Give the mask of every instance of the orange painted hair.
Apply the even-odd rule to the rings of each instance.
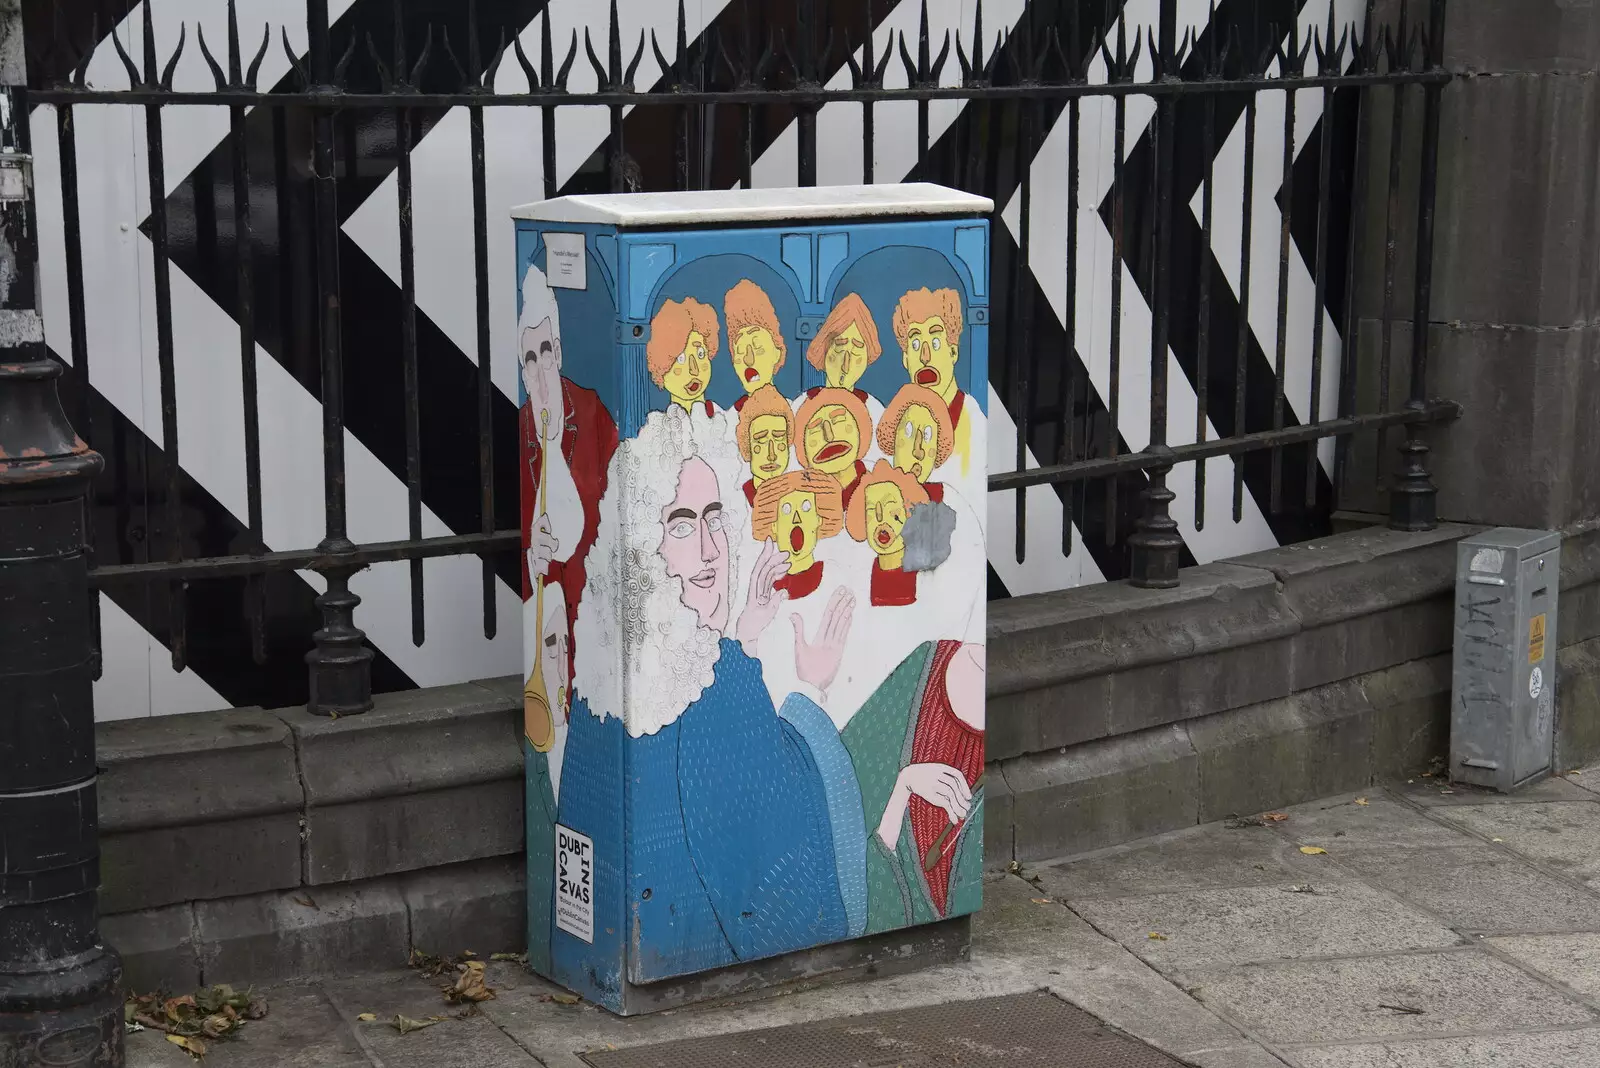
[[[907,332],[911,323],[924,321],[937,315],[943,320],[949,339],[959,339],[963,324],[960,298],[954,289],[944,288],[931,291],[925,287],[905,293],[897,304],[893,319],[893,328],[897,340],[903,350],[907,342]]]
[[[879,422],[877,433],[878,444],[885,454],[892,456],[900,424],[908,408],[918,404],[929,411],[937,427],[935,449],[935,467],[942,466],[948,459],[953,447],[954,428],[945,402],[937,394],[923,386],[908,384],[898,391]]]
[[[651,321],[650,336],[647,346],[647,365],[653,381],[659,386],[675,360],[684,350],[691,331],[697,331],[703,336],[709,357],[714,358],[718,352],[719,340],[719,322],[716,311],[708,305],[689,297],[680,302],[667,300]]]
[[[790,472],[767,480],[757,489],[752,518],[752,534],[757,542],[768,541],[778,517],[781,498],[793,492],[806,492],[814,494],[821,524],[817,535],[819,541],[837,535],[844,526],[844,517],[841,488],[834,478],[815,471],[804,470]]]
[[[781,416],[785,421],[788,438],[792,447],[794,440],[794,415],[789,403],[774,386],[768,384],[760,387],[750,395],[740,410],[736,431],[736,439],[741,456],[748,462],[752,457],[751,434],[754,420],[762,416]]]
[[[880,459],[869,473],[863,476],[853,492],[847,517],[847,529],[851,539],[864,543],[867,537],[866,520],[867,489],[874,484],[892,483],[899,489],[905,504],[908,514],[913,507],[929,503],[930,499],[922,485],[910,474],[892,466],[887,460]]]
[[[782,335],[776,310],[764,290],[750,279],[743,279],[727,292],[724,298],[724,318],[731,349],[740,332],[751,327],[762,327],[771,335],[779,355],[773,371],[781,369],[786,360],[786,344]]]
[[[824,370],[827,351],[834,339],[852,324],[857,325],[865,342],[869,367],[880,355],[882,350],[877,327],[865,302],[855,293],[850,293],[840,300],[831,311],[818,333],[809,344],[806,355],[808,364],[819,370]]]
[[[862,449],[864,454],[870,442],[873,431],[871,415],[865,405],[851,390],[829,387],[823,387],[801,405],[796,417],[796,423],[799,434],[796,449],[803,466],[810,466],[810,459],[804,448],[804,430],[822,407],[837,405],[845,408],[855,418]]]

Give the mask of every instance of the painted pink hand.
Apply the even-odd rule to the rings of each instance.
[[[790,616],[795,638],[795,671],[799,679],[825,693],[834,681],[840,666],[852,622],[855,600],[854,593],[842,586],[835,589],[825,610],[814,641],[806,640],[804,623],[796,613]]]

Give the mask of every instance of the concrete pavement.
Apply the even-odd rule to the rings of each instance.
[[[915,973],[621,1021],[590,1005],[553,1001],[557,989],[509,964],[489,964],[489,982],[499,993],[478,1015],[403,1035],[384,1022],[398,1013],[419,1019],[453,1011],[437,993],[441,981],[402,971],[276,988],[269,1018],[248,1025],[236,1041],[214,1044],[206,1063],[222,1068],[268,1065],[440,1065],[581,1067],[580,1053],[1044,990],[1199,1068],[1478,1068],[1600,1068],[1600,768],[1549,781],[1510,798],[1420,781],[1288,808],[1280,820],[1250,815],[990,878],[970,962]],[[154,1033],[129,1036],[134,1068],[177,1066],[189,1057]]]

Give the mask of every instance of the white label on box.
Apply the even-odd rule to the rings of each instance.
[[[549,284],[554,287],[582,290],[587,289],[586,252],[585,236],[580,233],[546,233],[544,237],[547,251],[547,276]]]
[[[555,915],[557,927],[588,943],[593,944],[594,847],[591,838],[556,823],[557,846],[555,854]]]

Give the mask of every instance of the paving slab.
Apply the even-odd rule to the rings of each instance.
[[[1392,784],[1387,788],[1390,793],[1424,807],[1518,804],[1554,801],[1593,800],[1595,795],[1584,789],[1580,782],[1562,777],[1550,777],[1508,794],[1460,783],[1452,783],[1436,778],[1421,778]],[[1600,770],[1591,786],[1600,791]]]
[[[1463,838],[1460,832],[1440,823],[1411,807],[1376,790],[1366,794],[1353,794],[1296,805],[1284,810],[1288,818],[1275,826],[1276,831],[1301,845],[1315,845],[1343,855],[1357,850],[1427,848],[1462,844]]]
[[[1564,984],[1584,997],[1600,1000],[1600,933],[1574,933],[1570,934],[1496,938],[1489,940],[1496,949],[1532,969]]]
[[[1126,1032],[1178,1057],[1199,1050],[1233,1047],[1245,1041],[1239,1033],[1039,889],[1011,876],[985,884],[985,907],[975,921],[971,961],[883,979],[827,986],[730,1004],[698,1006],[623,1020],[587,1004],[565,1006],[548,999],[558,989],[533,976],[505,974],[503,965],[490,965],[490,982],[500,990],[497,999],[483,1004],[484,1013],[549,1068],[583,1068],[580,1052],[702,1037],[884,1011],[915,1008],[1046,989]]]
[[[1261,961],[1442,948],[1460,944],[1461,938],[1435,920],[1380,891],[1350,881],[1329,864],[1327,877],[1310,882],[1313,892],[1293,892],[1289,885],[1185,892],[1112,899],[1090,899],[1073,903],[1081,915],[1165,974]]]
[[[1061,898],[1122,896],[1194,889],[1235,887],[1305,881],[1318,867],[1288,842],[1265,826],[1246,826],[1232,829],[1220,823],[1170,833],[1127,846],[1112,848],[1027,872],[1040,877],[1040,885]]]
[[[1600,1068],[1600,1030],[1589,1029],[1499,1036],[1440,1039],[1415,1042],[1354,1045],[1294,1050],[1292,1054],[1303,1068],[1559,1068]]]
[[[1252,1045],[1216,1050],[1209,1050],[1191,1054],[1186,1058],[1197,1068],[1285,1068],[1285,1062],[1258,1045]]]
[[[203,1061],[207,1068],[371,1068],[372,1064],[357,1037],[321,989],[314,985],[288,985],[271,988],[266,994],[270,1011],[264,1019],[247,1023],[231,1040],[208,1042],[209,1051]],[[143,1058],[154,1042],[142,1043],[139,1056],[130,1049],[129,1065],[133,1068],[166,1068],[166,1060]],[[162,1036],[145,1034],[137,1037],[158,1040],[171,1051],[177,1049]]]
[[[485,1014],[446,1003],[440,988],[454,977],[430,979],[417,972],[408,970],[323,982],[322,987],[348,1027],[356,1034],[377,1065],[419,1064],[437,1068],[469,1068],[525,1066],[537,1068],[537,1062]],[[420,1022],[439,1015],[450,1017],[427,1028],[402,1035],[391,1023],[398,1014]],[[363,1013],[372,1013],[377,1019],[366,1023],[357,1018]],[[463,1019],[454,1018],[464,1012],[469,1014]]]
[[[1594,1023],[1600,1014],[1490,954],[1471,948],[1458,951],[1250,965],[1190,975],[1190,989],[1204,1004],[1221,1010],[1262,1041],[1277,1045],[1438,1034],[1489,1033],[1518,1029]]]
[[[1438,810],[1440,818],[1471,830],[1486,838],[1501,840],[1508,848],[1587,882],[1600,878],[1600,799],[1591,801],[1534,803],[1519,805],[1478,806]]]
[[[1600,930],[1600,896],[1569,884],[1492,845],[1471,844],[1459,848],[1360,852],[1341,858],[1342,865],[1438,917],[1458,931],[1494,933]]]
[[[1600,793],[1600,764],[1594,764],[1581,769],[1575,769],[1566,773],[1563,778],[1572,784],[1592,793]]]

